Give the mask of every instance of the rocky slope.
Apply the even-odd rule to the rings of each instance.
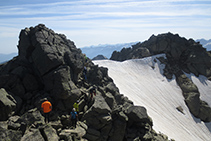
[[[0,105],[1,109],[0,114],[0,140],[5,141],[38,141],[56,141],[61,140],[70,141],[75,140],[106,141],[136,140],[159,141],[165,141],[169,138],[162,134],[158,134],[152,129],[153,123],[151,118],[149,117],[145,108],[140,106],[134,106],[133,102],[121,94],[107,73],[107,69],[93,64],[91,60],[86,58],[81,52],[81,50],[76,48],[73,42],[67,39],[64,35],[56,33],[42,24],[33,27],[27,28],[20,31],[18,48],[19,52],[18,56],[6,63],[0,65]],[[79,99],[79,120],[75,129],[70,128],[69,123],[69,116],[73,103]],[[46,96],[53,105],[53,109],[50,115],[50,123],[45,124],[43,114],[41,111],[41,104]],[[89,91],[94,85],[97,90],[97,95],[91,100]],[[87,69],[87,79],[84,78],[83,73],[84,65]]]
[[[112,55],[111,60],[123,61],[125,60],[132,59],[141,58],[158,54],[164,53],[167,58],[158,58],[165,65],[164,74],[168,79],[172,79],[173,74],[176,76],[176,80],[182,91],[187,105],[192,114],[196,117],[206,122],[211,122],[211,109],[208,104],[204,101],[200,100],[200,94],[196,85],[186,76],[184,72],[188,73],[192,73],[197,76],[202,75],[206,76],[211,81],[211,54],[197,42],[191,39],[188,40],[179,36],[177,33],[176,35],[169,33],[161,34],[157,36],[152,35],[148,40],[142,43],[138,43],[130,48],[124,48],[119,52],[115,51]]]

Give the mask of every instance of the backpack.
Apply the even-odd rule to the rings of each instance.
[[[77,112],[72,111],[71,114],[71,119],[76,119]]]

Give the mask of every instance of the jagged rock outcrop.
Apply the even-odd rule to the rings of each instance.
[[[64,140],[68,141],[77,139],[78,140],[104,141],[109,140],[152,140],[165,141],[169,139],[161,134],[157,134],[152,127],[152,121],[144,107],[138,106],[134,106],[132,102],[122,95],[109,76],[106,68],[96,66],[82,54],[80,49],[77,49],[73,42],[67,39],[64,35],[56,33],[42,24],[32,27],[26,28],[21,31],[19,38],[19,44],[18,46],[19,52],[18,56],[6,63],[0,65],[0,95],[1,112],[0,131],[0,140],[19,140],[23,141],[30,140]],[[70,128],[70,121],[69,117],[73,104],[79,99],[79,120],[75,129]],[[43,114],[40,107],[45,97],[52,103],[53,109],[50,115],[50,123],[45,124]],[[96,88],[96,96],[93,98],[90,97],[89,91],[94,85]],[[83,71],[85,66],[87,70],[85,79]]]
[[[204,47],[200,44],[191,39],[188,40],[179,36],[178,34],[166,33],[168,34],[161,34],[157,36],[152,35],[148,40],[142,43],[138,43],[130,48],[125,48],[118,52],[114,51],[110,60],[124,61],[124,60],[141,58],[154,55],[163,53],[166,55],[166,59],[164,58],[158,58],[161,63],[165,64],[164,73],[163,73],[168,79],[172,79],[174,74],[178,84],[182,90],[185,101],[191,112],[195,116],[199,118],[204,121],[209,122],[211,121],[211,109],[207,103],[199,99],[200,94],[196,85],[189,79],[187,77],[183,72],[192,73],[197,76],[202,75],[206,76],[211,81],[211,55],[209,51],[208,53]]]

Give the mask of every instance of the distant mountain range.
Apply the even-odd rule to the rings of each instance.
[[[111,44],[103,44],[92,46],[88,46],[80,48],[84,54],[91,59],[92,59],[98,55],[102,55],[106,57],[106,58],[110,58],[113,52],[113,51],[117,50],[115,51],[120,51],[121,49],[125,47],[126,48],[131,47],[131,45],[133,45],[139,42],[129,42],[131,43],[127,43]]]
[[[0,52],[0,64],[10,60],[14,57],[18,55],[18,53],[5,54],[1,54]]]
[[[84,54],[91,59],[92,59],[98,55],[102,55],[109,59],[114,51],[119,51],[123,48],[125,47],[126,48],[130,47],[135,44],[139,42],[138,41],[136,42],[125,43],[113,44],[103,44],[88,46],[80,48]],[[0,63],[2,63],[7,61],[18,55],[18,53],[5,54],[1,54],[0,52]],[[203,47],[207,49],[207,51],[211,51],[211,39],[207,40],[203,39],[197,39],[196,41],[201,43],[203,46]]]
[[[207,51],[211,51],[211,39],[207,40],[203,39],[197,39],[196,41],[201,43],[203,46],[203,47],[207,49]]]

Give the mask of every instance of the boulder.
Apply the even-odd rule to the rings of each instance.
[[[32,124],[36,126],[39,126],[44,124],[44,117],[41,115],[40,111],[39,111],[35,108],[36,109],[32,109],[22,115],[16,122],[19,123],[25,123],[27,127],[30,127]]]
[[[119,93],[119,90],[114,83],[108,83],[106,87],[105,86],[105,91],[108,92],[109,92],[113,95],[116,95],[114,94]]]
[[[41,133],[45,140],[50,141],[58,141],[59,140],[59,136],[58,136],[56,131],[53,127],[49,125],[45,125],[45,126],[39,129]]]
[[[142,126],[144,122],[145,124],[147,123],[152,126],[152,121],[150,117],[148,115],[146,111],[146,108],[145,108],[141,106],[132,106],[128,109],[127,113],[128,119],[129,117],[129,123],[130,121],[129,125],[129,127],[131,123],[131,125],[133,124],[137,124],[135,125],[139,126],[137,125]]]
[[[136,52],[139,52],[141,57],[147,57],[151,55],[149,49],[145,48],[141,48],[136,50],[138,51]],[[135,58],[134,57],[134,59],[135,59]]]
[[[65,129],[60,132],[62,133],[59,133],[59,135],[60,139],[69,140],[84,140],[82,137],[86,134],[86,130],[82,127],[81,128],[80,124],[83,124],[81,123],[76,125],[78,126],[74,129]]]
[[[8,129],[17,130],[19,130],[21,126],[21,124],[16,122],[18,121],[17,120],[21,117],[17,116],[11,116],[8,120]]]
[[[184,74],[180,74],[182,75],[176,77],[177,84],[179,85],[183,92],[183,93],[194,92],[198,93],[198,89],[196,85]]]
[[[5,91],[5,89],[1,88],[0,91],[0,109],[1,107],[0,113],[1,117],[0,115],[0,121],[5,120],[7,120],[9,116],[10,117],[14,112],[16,107],[16,102],[14,98]]]
[[[63,126],[61,122],[61,120],[57,120],[59,121],[52,121],[49,123],[56,131],[62,128]]]
[[[94,111],[98,113],[110,113],[111,111],[110,107],[109,107],[104,98],[100,95],[96,95],[95,100],[95,101],[92,107],[92,111]]]
[[[128,117],[121,111],[116,113],[113,113],[112,117],[113,119],[112,127],[112,131],[110,128],[110,135],[109,140],[123,140],[125,138],[126,130],[128,119]]]
[[[101,135],[100,131],[97,130],[93,128],[88,128],[86,135],[83,137],[85,138],[92,141],[96,141],[101,140]]]
[[[8,125],[7,126],[7,121],[0,121],[0,128],[7,129]]]
[[[83,115],[82,120],[82,121],[86,121],[86,124],[89,126],[93,127],[98,130],[102,128],[106,125],[110,123],[111,125],[111,122],[112,118],[110,112],[111,114],[111,110],[110,108],[103,97],[99,95],[98,94],[95,98],[94,103],[90,109]]]
[[[200,101],[200,110],[199,115],[200,119],[206,122],[210,122],[211,120],[211,109],[208,104],[204,101]]]
[[[200,104],[199,93],[189,92],[191,93],[184,93],[184,95],[187,95],[185,99],[185,101],[189,109],[194,116],[198,117],[200,108]]]
[[[105,95],[105,100],[108,105],[109,105],[110,109],[113,109],[116,104],[115,97],[109,92],[108,91]]]
[[[61,99],[66,99],[70,97],[74,98],[78,98],[80,95],[81,94],[80,91],[71,80],[70,74],[70,70],[69,66],[62,66],[49,73],[43,77],[45,85],[46,85],[45,89],[51,93],[53,97]],[[73,94],[73,97],[72,96]]]
[[[72,141],[73,140],[72,136],[73,136],[71,131],[72,131],[74,130],[65,129],[67,130],[62,130],[60,134],[59,132],[59,138],[62,140],[68,141]]]
[[[40,131],[38,130],[40,129],[32,129],[34,130],[27,131],[23,136],[20,141],[45,141],[45,140],[42,135]]]
[[[38,70],[41,76],[42,75],[43,75],[49,72],[55,68],[59,66],[63,63],[59,56],[56,54],[57,52],[56,48],[52,48],[52,47],[46,44],[44,44],[40,46],[39,45],[36,47],[32,53],[32,61],[33,61],[35,66]],[[46,65],[47,64],[49,65]]]

